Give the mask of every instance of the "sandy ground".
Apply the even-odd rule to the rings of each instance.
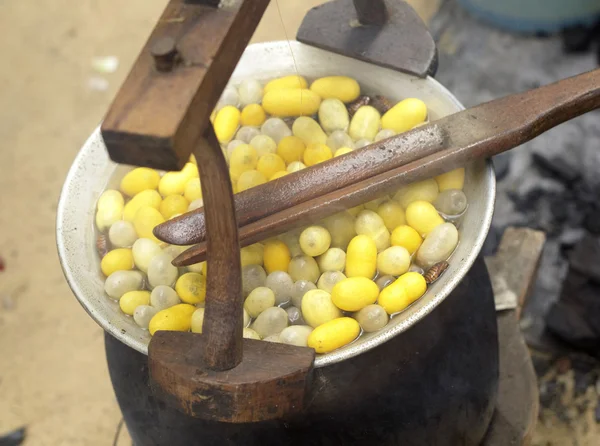
[[[23,426],[28,427],[26,445],[130,445],[126,428],[115,438],[121,415],[112,390],[104,357],[102,330],[80,307],[64,280],[55,249],[55,211],[61,186],[72,161],[83,142],[101,120],[111,100],[164,7],[166,0],[104,0],[54,0],[50,2],[27,0],[6,0],[0,3],[1,54],[0,71],[0,186],[0,258],[5,264],[5,271],[0,273],[0,435]],[[597,430],[592,410],[586,410],[581,423],[565,422],[543,412],[534,445],[597,445]],[[264,41],[293,37],[306,9],[323,2],[319,0],[273,0],[252,41]],[[92,67],[92,58],[114,55],[120,64],[114,73],[100,73]],[[439,0],[411,0],[426,21],[436,10]]]
[[[121,416],[111,388],[104,357],[102,330],[80,307],[64,280],[55,249],[55,210],[62,183],[80,146],[102,118],[111,100],[164,7],[166,0],[78,0],[6,0],[0,3],[0,53],[4,59],[0,62],[0,214],[0,255],[5,263],[5,271],[0,274],[0,434],[26,425],[28,429],[27,445],[111,445]],[[322,1],[306,0],[274,0],[253,40],[260,41],[293,37],[305,11]],[[109,74],[98,73],[92,66],[92,58],[115,55],[119,62],[118,70]],[[435,10],[436,0],[414,0],[419,10],[426,18]],[[124,429],[116,444],[130,444]]]

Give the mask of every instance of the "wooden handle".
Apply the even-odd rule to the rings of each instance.
[[[425,126],[356,151],[334,160],[323,163],[306,170],[316,172],[325,179],[330,192],[271,214],[241,228],[240,233],[241,246],[246,246],[264,239],[392,192],[403,185],[434,176],[464,165],[476,158],[486,158],[515,147],[561,123],[587,112],[600,107],[600,70],[596,70],[524,93],[507,96],[452,115]],[[337,178],[336,173],[357,164],[352,155],[377,151],[389,150],[391,159],[399,159],[398,153],[407,153],[413,156],[413,161],[372,176],[366,176],[372,172],[379,172],[383,165],[365,164],[361,170],[367,171],[365,179],[339,189],[335,189],[344,179]],[[308,183],[302,182],[296,184],[293,178],[302,177],[305,171],[301,171],[254,189],[278,188],[284,180],[286,189],[292,187],[291,194],[309,188]],[[204,258],[205,245],[200,244],[191,248],[179,256],[174,263],[180,265],[196,263]],[[432,146],[432,136],[424,140],[419,139],[422,134],[440,135],[440,144]],[[181,219],[193,224],[198,222],[196,214],[185,214]],[[163,235],[168,227],[168,223],[156,233]],[[198,230],[197,226],[187,228],[190,234]],[[278,203],[284,209],[286,203]]]
[[[206,312],[204,323],[205,342],[202,355],[207,369],[226,370],[235,367],[242,359],[242,313],[241,272],[236,218],[228,169],[210,121],[209,117],[270,1],[268,0],[240,0],[224,3],[214,0],[170,0],[104,119],[101,129],[110,157],[117,162],[169,170],[175,170],[187,162],[191,152],[195,153],[202,179],[202,190],[207,209],[204,223],[211,231],[206,243],[209,249]]]
[[[195,151],[199,171],[202,179],[201,184],[203,198],[206,205],[207,249],[209,254],[207,258],[207,289],[203,330],[204,341],[203,356],[205,366],[214,370],[228,370],[238,365],[242,359],[243,300],[237,224],[228,167],[212,126],[209,125],[202,142]]]
[[[202,179],[201,183],[204,201],[207,205],[206,222],[208,231],[207,290],[202,334],[187,332],[159,331],[154,334],[148,346],[148,362],[151,385],[156,396],[190,416],[210,420],[234,423],[246,423],[279,419],[300,414],[305,407],[307,391],[310,384],[315,353],[313,349],[288,345],[279,345],[243,338],[243,304],[238,234],[228,169],[212,127],[208,126],[202,141],[194,151]]]
[[[207,0],[170,0],[163,13],[113,102],[101,126],[101,132],[111,158],[115,162],[167,170],[177,170],[183,166],[201,139],[209,121],[209,117],[269,3],[269,0],[239,0],[218,8],[219,1]]]

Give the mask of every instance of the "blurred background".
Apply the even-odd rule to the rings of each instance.
[[[99,122],[163,9],[167,0],[52,1],[6,0],[0,3],[0,28],[5,36],[0,42],[0,105],[0,359],[0,446],[4,434],[25,428],[25,445],[130,445],[109,379],[105,361],[102,329],[81,309],[64,280],[55,249],[55,212],[61,186],[77,151]],[[494,160],[500,181],[497,210],[485,254],[492,254],[506,226],[526,226],[545,231],[548,237],[539,277],[521,323],[532,353],[540,381],[541,411],[533,445],[600,445],[600,368],[596,359],[600,354],[600,294],[596,284],[600,277],[600,208],[597,200],[600,182],[600,115],[592,113],[558,127],[515,153]],[[409,0],[437,38],[441,63],[437,76],[467,107],[595,68],[600,54],[597,21],[600,2],[591,0],[553,1]],[[293,38],[305,12],[322,0],[273,0],[252,42]],[[569,275],[580,278],[576,290],[562,284]]]

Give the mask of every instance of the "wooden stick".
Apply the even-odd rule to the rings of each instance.
[[[600,107],[600,69],[533,90],[509,96],[454,114],[423,127],[372,145],[306,170],[321,178],[319,190],[330,190],[299,203],[293,199],[295,192],[305,197],[312,188],[302,171],[238,194],[243,200],[236,200],[236,206],[245,199],[247,192],[262,191],[256,202],[251,223],[240,228],[241,245],[245,246],[387,194],[408,183],[431,177],[464,165],[476,158],[486,158],[515,147],[559,124],[596,108]],[[366,178],[341,188],[336,186],[347,182],[336,173],[355,171],[379,172],[388,161],[382,159],[378,163],[355,164],[358,157],[352,155],[363,152],[366,159],[373,152],[388,150],[390,158],[399,151],[404,154],[410,154],[409,147],[417,154],[414,161],[374,175],[358,175]],[[190,245],[190,240],[198,240],[203,227],[199,218],[201,211],[183,215],[175,224],[165,223],[155,230],[156,236],[167,241],[183,241]],[[193,264],[203,260],[204,245],[200,244],[187,250],[174,260],[175,265]],[[423,141],[414,137],[424,132],[442,136],[443,143],[432,149],[432,141],[437,138],[429,136]],[[283,188],[291,197],[288,202],[271,202],[272,195]],[[278,208],[278,212],[271,213],[266,209],[262,218],[255,218],[264,203],[270,204],[269,209]],[[410,147],[405,146],[409,140],[414,142]],[[243,219],[237,207],[239,221]],[[299,182],[293,178],[303,178]]]
[[[237,224],[233,202],[233,195],[228,168],[212,126],[208,125],[203,143],[197,146],[195,153],[202,181],[202,193],[207,206],[206,214],[208,259],[207,266],[207,285],[203,331],[204,342],[202,351],[204,365],[210,370],[229,370],[238,365],[242,360],[243,303],[241,269]]]

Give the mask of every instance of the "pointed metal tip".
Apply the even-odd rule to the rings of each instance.
[[[153,234],[160,240],[167,243],[181,246],[192,245],[203,241],[204,233],[204,223],[203,214],[196,211],[192,211],[179,216],[158,225],[153,230]]]
[[[168,221],[158,225],[153,229],[153,233],[155,237],[162,241],[166,243],[172,244],[176,244],[172,236],[174,231],[170,228],[173,226],[173,221]]]

